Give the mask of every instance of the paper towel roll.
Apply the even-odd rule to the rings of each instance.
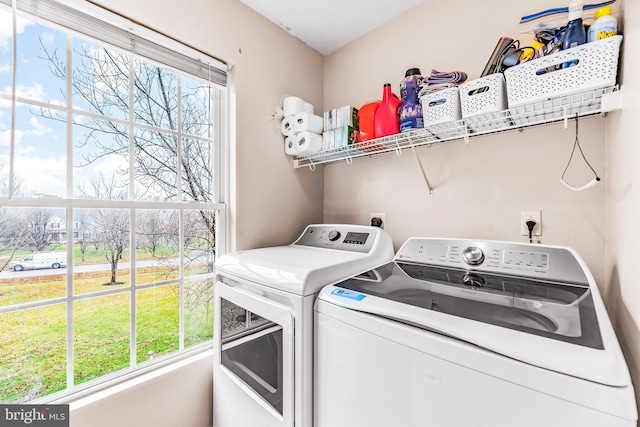
[[[313,154],[318,152],[322,150],[323,141],[321,135],[308,131],[302,131],[296,135],[296,147],[297,155],[303,156]]]
[[[304,104],[303,111],[309,114],[313,115],[314,113],[314,109],[313,105],[307,102],[304,102]]]
[[[295,132],[295,120],[294,116],[285,116],[281,123],[281,133],[285,136],[289,136],[294,134]]]
[[[324,125],[324,117],[317,116],[304,112],[298,112],[294,117],[294,128],[296,132],[309,131],[320,135],[323,131]]]
[[[298,154],[297,149],[296,136],[298,135],[290,135],[285,138],[285,152],[286,154],[291,156],[295,156]]]
[[[292,116],[299,112],[305,111],[304,107],[305,101],[298,97],[290,96],[292,97],[287,97],[283,99],[283,110],[285,116]]]

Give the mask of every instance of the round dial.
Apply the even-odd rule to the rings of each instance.
[[[476,247],[467,247],[463,252],[462,256],[465,262],[470,265],[478,265],[483,262],[485,257],[483,252],[480,248]]]
[[[339,239],[341,235],[339,231],[335,230],[331,230],[333,231],[330,231],[328,237],[330,241],[335,241]]]

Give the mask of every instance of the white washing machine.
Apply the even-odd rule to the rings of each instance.
[[[637,412],[633,389],[627,367],[593,277],[579,255],[569,248],[503,242],[415,238],[408,240],[398,252],[393,262],[337,284],[326,287],[320,292],[315,307],[315,427],[386,427],[390,426],[487,427],[632,427],[636,426]]]
[[[213,427],[311,427],[313,420],[313,305],[318,292],[323,287],[392,261],[394,253],[390,236],[381,228],[353,225],[309,225],[292,245],[241,251],[222,256],[216,262],[214,317],[214,380]]]

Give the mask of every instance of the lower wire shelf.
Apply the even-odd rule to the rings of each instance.
[[[316,165],[345,161],[350,164],[356,158],[394,151],[400,153],[403,149],[459,140],[467,140],[472,137],[553,123],[581,116],[600,114],[606,112],[601,109],[603,96],[618,91],[618,85],[573,94],[515,107],[501,111],[430,126],[430,130],[420,129],[350,145],[305,156],[294,157],[293,162],[294,168],[308,167],[314,171]]]

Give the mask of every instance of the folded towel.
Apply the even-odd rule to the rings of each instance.
[[[434,85],[438,84],[447,83],[458,84],[464,82],[467,78],[467,74],[463,72],[459,71],[447,72],[440,72],[434,69],[431,74],[427,79],[427,85]]]

